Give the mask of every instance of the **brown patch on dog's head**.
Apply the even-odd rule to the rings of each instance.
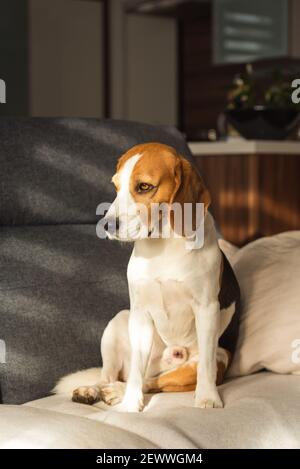
[[[124,154],[118,161],[116,174],[111,178],[118,192],[119,188],[119,175],[127,161],[135,155],[140,154],[141,156],[133,168],[130,179],[130,193],[136,203],[142,204],[147,207],[149,222],[151,215],[151,204],[155,203],[160,204],[164,203],[171,204],[176,202],[180,204],[182,208],[183,218],[184,216],[184,203],[191,203],[193,207],[193,231],[196,227],[195,216],[196,212],[195,207],[196,203],[204,203],[204,207],[205,215],[210,202],[210,196],[200,176],[190,163],[184,158],[172,147],[158,143],[145,143],[147,144],[136,145]],[[171,212],[171,223],[173,229],[174,227],[174,214]]]
[[[191,204],[192,210],[192,226],[188,227],[185,226],[188,232],[184,234],[187,235],[196,230],[197,226],[196,217],[196,203],[204,203],[204,216],[205,216],[211,201],[210,194],[198,172],[193,167],[190,162],[179,155],[179,163],[177,166],[177,178],[181,181],[171,203],[179,203],[182,207],[183,219],[185,207],[184,204],[188,203]]]

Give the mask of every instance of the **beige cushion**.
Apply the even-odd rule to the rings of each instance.
[[[145,396],[145,407],[142,413],[120,413],[116,408],[110,408],[100,402],[93,406],[89,406],[72,402],[69,397],[62,395],[51,396],[19,407],[11,406],[11,413],[7,407],[2,412],[0,404],[0,448],[12,448],[17,444],[22,447],[41,448],[49,447],[82,448],[157,448],[299,448],[300,436],[299,416],[300,412],[300,377],[288,375],[284,376],[268,372],[263,372],[252,375],[230,380],[218,388],[225,406],[224,409],[209,409],[205,410],[194,407],[194,393],[161,393]]]
[[[228,375],[235,376],[249,374],[264,368],[279,373],[300,373],[300,231],[293,231],[259,239],[238,250],[234,255],[229,255],[240,285],[242,297],[242,314],[237,348]]]

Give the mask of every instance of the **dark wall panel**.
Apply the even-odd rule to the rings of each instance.
[[[10,116],[15,115],[28,115],[29,92],[28,87],[28,35],[27,0],[1,0],[0,25],[0,78],[4,80],[6,84],[6,104],[0,104],[0,116],[6,115]]]

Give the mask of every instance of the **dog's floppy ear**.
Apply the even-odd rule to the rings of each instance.
[[[204,217],[206,214],[209,206],[211,202],[211,198],[209,192],[204,183],[201,177],[193,167],[189,161],[179,155],[176,162],[175,169],[175,176],[176,188],[173,195],[171,203],[179,203],[182,208],[183,221],[185,219],[184,212],[185,208],[184,204],[189,203],[192,210],[192,226],[188,231],[189,233],[186,233],[186,226],[182,224],[185,229],[184,235],[188,236],[190,232],[195,231],[197,227],[196,216],[196,203],[204,203]],[[171,212],[171,223],[174,230],[174,216]]]

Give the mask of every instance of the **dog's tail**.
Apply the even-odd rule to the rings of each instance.
[[[60,379],[52,391],[53,394],[66,394],[72,396],[73,391],[77,388],[81,386],[92,386],[101,381],[102,368],[92,368],[84,370],[79,371],[65,376]]]

